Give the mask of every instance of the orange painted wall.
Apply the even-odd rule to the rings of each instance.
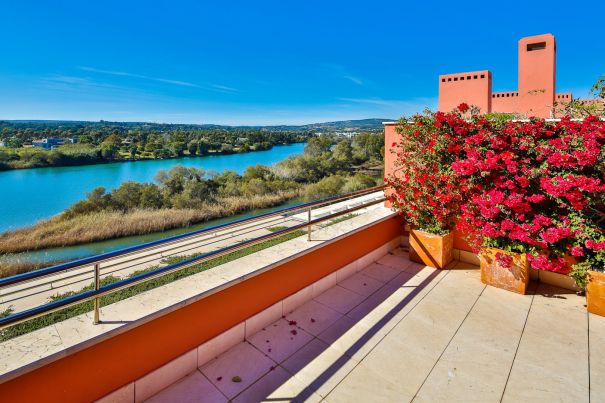
[[[551,111],[553,107],[555,98],[556,56],[556,44],[554,36],[551,34],[540,35],[522,38],[518,43],[518,73],[519,113],[529,116],[535,116],[545,118],[551,117]],[[545,44],[544,48],[532,50],[530,49],[541,43]]]
[[[0,385],[0,402],[85,402],[95,400],[128,383],[137,379],[299,290],[401,235],[402,227],[400,220],[394,217],[297,258],[269,271],[119,335],[99,343],[82,351],[59,360]]]
[[[514,91],[508,92],[496,92],[492,93],[492,112],[503,113],[512,113],[518,110],[518,101],[519,99],[518,92]]]
[[[492,78],[491,72],[485,70],[481,71],[443,75],[439,75],[439,96],[438,111],[448,112],[456,108],[460,103],[464,102],[470,105],[474,105],[479,107],[482,113],[489,113],[491,109],[492,96],[491,98]]]

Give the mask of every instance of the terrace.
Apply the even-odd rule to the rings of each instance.
[[[0,313],[10,307],[14,310],[0,319],[0,394],[5,401],[202,402],[313,401],[560,401],[567,402],[602,401],[605,397],[605,384],[599,381],[605,373],[605,318],[586,312],[584,297],[578,296],[570,277],[544,271],[530,271],[532,282],[527,295],[520,295],[482,284],[477,259],[460,236],[454,238],[454,261],[442,271],[410,261],[408,253],[408,229],[402,219],[386,206],[383,186],[298,206],[147,244],[0,280]],[[385,144],[396,141],[395,123],[385,124]],[[385,152],[386,175],[393,167],[393,155]]]
[[[241,402],[276,401],[378,402],[409,401],[567,401],[571,402],[600,401],[605,393],[602,383],[596,381],[605,369],[598,358],[604,355],[605,319],[586,314],[583,299],[567,290],[545,284],[534,284],[530,295],[518,295],[481,284],[477,266],[463,262],[454,263],[449,270],[440,271],[408,261],[406,250],[398,247],[368,266],[347,265],[330,278],[331,286],[325,291],[320,287],[303,289],[296,297],[299,302],[308,301],[294,309],[292,300],[283,301],[283,318],[278,307],[273,314],[274,322],[251,334],[246,323],[232,329],[207,344],[231,348],[214,358],[206,345],[201,347],[189,357],[191,367],[197,367],[149,399],[152,402],[192,401]],[[158,370],[143,380],[117,392],[121,396],[145,397],[157,380],[175,375],[176,365]],[[233,382],[234,377],[241,377],[241,382]],[[188,359],[184,355],[181,365]]]
[[[455,249],[456,260],[445,270],[436,270],[408,260],[406,231],[391,210],[381,205],[381,195],[375,191],[320,206],[312,215],[312,220],[331,219],[330,226],[315,225],[310,242],[306,234],[100,308],[101,324],[94,325],[92,311],[0,343],[2,376],[0,390],[10,401],[25,401],[44,396],[46,400],[157,401],[440,401],[463,400],[492,401],[597,401],[605,396],[603,384],[597,381],[605,371],[605,364],[596,358],[605,355],[605,319],[585,312],[584,299],[570,290],[545,283],[558,283],[549,278],[534,282],[529,295],[518,295],[481,284],[475,255],[462,249]],[[295,230],[307,217],[298,213],[260,220],[259,226],[275,225],[275,219]],[[264,231],[246,222],[228,232],[236,235],[231,243],[245,242],[240,226],[258,236]],[[193,245],[207,252],[208,233]],[[221,238],[219,245],[222,249],[230,242]],[[333,215],[345,216],[345,220],[333,220]]]

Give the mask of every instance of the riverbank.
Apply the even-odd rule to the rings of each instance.
[[[32,226],[0,234],[0,254],[16,253],[58,247],[78,245],[104,240],[163,231],[183,227],[217,218],[227,217],[250,210],[271,207],[281,204],[291,199],[299,196],[299,190],[294,190],[268,195],[245,197],[235,197],[218,199],[212,203],[206,203],[195,209],[162,209],[156,210],[138,209],[124,213],[112,211],[104,211],[71,217],[61,216],[40,222]],[[3,266],[3,272],[10,269]]]
[[[176,166],[155,173],[153,182],[135,182],[132,175],[119,186],[108,191],[105,187],[98,187],[87,193],[87,197],[72,204],[59,215],[27,227],[8,231],[0,235],[1,271],[16,272],[27,270],[23,262],[35,263],[76,259],[104,252],[106,247],[115,248],[126,247],[128,242],[144,243],[146,237],[156,237],[168,231],[188,230],[191,226],[199,227],[210,221],[283,205],[298,199],[314,200],[371,187],[381,182],[382,174],[370,176],[361,172],[370,172],[366,169],[381,162],[382,137],[378,135],[369,137],[357,136],[352,140],[341,140],[333,149],[330,140],[323,137],[311,139],[302,155],[287,157],[273,166],[249,164],[241,174],[227,169],[221,173],[184,166]],[[79,250],[69,252],[70,247]],[[100,178],[93,178],[98,183]],[[47,179],[44,183],[51,185]]]
[[[115,163],[62,167],[51,167],[32,169],[19,169],[0,172],[0,187],[2,194],[0,201],[0,232],[33,225],[38,222],[60,214],[71,205],[82,199],[96,187],[103,187],[108,191],[120,186],[124,181],[151,182],[159,170],[168,170],[177,165],[183,165],[189,167],[202,168],[208,172],[222,172],[229,169],[241,175],[249,167],[260,163],[268,165],[273,165],[290,157],[302,154],[304,150],[304,142],[288,145],[278,145],[269,150],[226,155],[209,155],[197,157],[185,157],[174,159],[127,161]]]
[[[215,150],[207,151],[202,154],[192,153],[186,150],[179,154],[165,154],[156,156],[152,153],[131,155],[127,153],[121,154],[119,153],[110,158],[104,158],[100,149],[90,147],[85,149],[79,145],[73,145],[63,146],[54,150],[48,150],[41,148],[21,148],[15,149],[7,148],[0,150],[0,171],[22,170],[44,168],[74,167],[118,163],[183,159],[206,157],[212,157],[241,154],[270,150],[275,146],[286,146],[299,143],[294,142],[282,144],[272,144],[263,148],[235,148],[227,150]]]

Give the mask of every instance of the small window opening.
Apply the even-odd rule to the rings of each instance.
[[[533,51],[542,50],[546,48],[546,42],[539,42],[537,43],[528,44],[527,46],[527,50],[528,52]]]
[[[479,77],[481,77],[481,79],[485,78],[485,75],[483,74]]]

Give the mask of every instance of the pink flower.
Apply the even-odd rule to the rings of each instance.
[[[571,248],[570,253],[573,256],[583,256],[584,254],[583,248],[579,246],[575,246]]]
[[[499,252],[496,255],[496,260],[499,265],[505,268],[509,268],[512,266],[513,258],[511,255]]]

